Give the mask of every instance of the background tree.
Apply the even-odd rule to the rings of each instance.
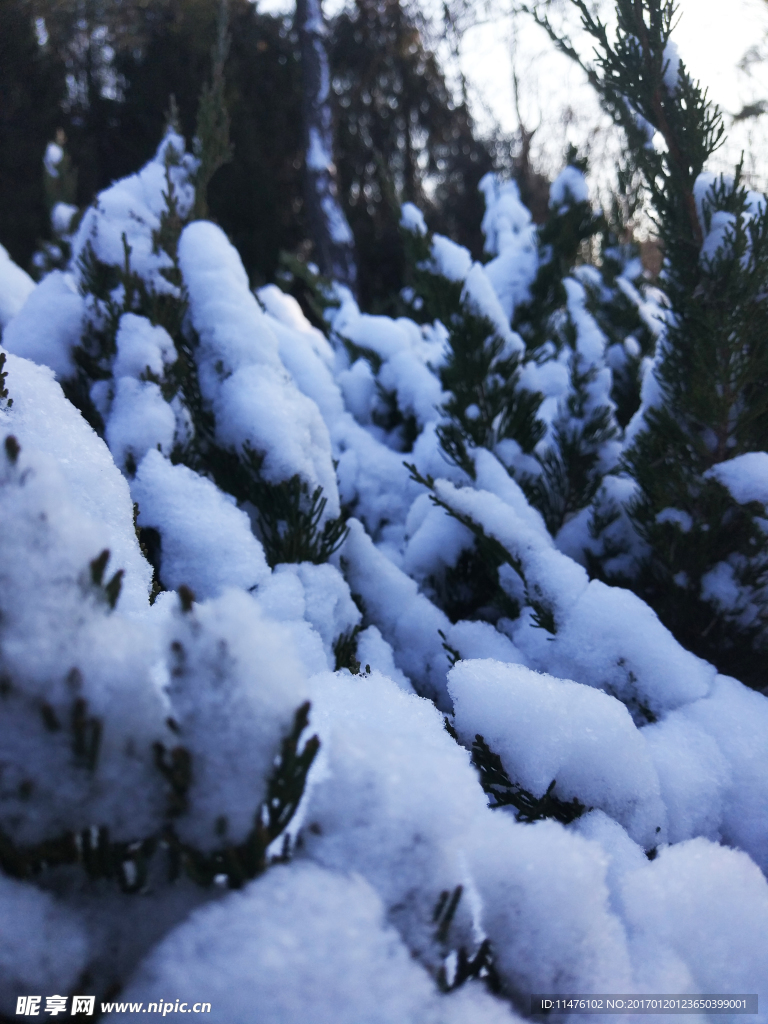
[[[323,143],[336,168],[341,213],[350,221],[358,253],[360,298],[364,305],[382,307],[404,284],[404,259],[398,224],[401,201],[420,201],[435,228],[466,244],[477,258],[482,253],[482,199],[476,187],[483,174],[509,157],[500,138],[480,140],[465,104],[456,103],[435,55],[428,50],[416,17],[395,1],[378,6],[363,0],[327,25],[331,89],[324,118],[335,118],[335,140]],[[112,181],[133,172],[153,155],[173,95],[182,132],[190,142],[195,132],[198,101],[211,69],[211,40],[215,38],[218,0],[154,0],[150,3],[105,4],[92,0],[39,0],[4,0],[4,8],[24,26],[35,61],[55,61],[60,69],[58,91],[40,99],[36,116],[45,118],[30,170],[22,176],[40,192],[44,143],[61,127],[78,178],[76,202],[83,208]],[[206,195],[210,213],[234,241],[254,282],[274,280],[281,250],[307,257],[311,228],[301,178],[306,140],[302,133],[303,80],[300,36],[292,20],[263,13],[246,0],[229,0],[228,9],[232,36],[223,81],[234,158],[214,174]],[[47,225],[40,199],[37,228],[26,217],[23,242],[15,254],[25,264]],[[10,60],[2,66],[17,93],[29,88],[26,59],[23,65]],[[32,16],[39,17],[49,40],[44,48],[35,41]]]
[[[360,295],[363,306],[381,305],[384,297],[396,294],[404,283],[405,258],[399,229],[400,203],[413,202],[425,210],[432,226],[470,248],[478,258],[484,245],[479,227],[484,206],[477,185],[494,163],[494,145],[478,140],[467,106],[455,102],[435,56],[427,50],[415,19],[398,0],[375,3],[370,0],[357,0],[354,6],[341,13],[334,26],[333,53],[333,85],[339,107],[337,158],[342,193],[347,199],[350,223],[355,234],[360,258]]]
[[[0,0],[0,240],[14,259],[23,266],[28,264],[38,240],[49,233],[49,221],[43,179],[43,160],[47,143],[52,140],[60,118],[59,108],[65,96],[64,66],[54,48],[44,37],[44,26],[39,26],[41,37],[36,34],[34,12],[31,5],[13,0]]]
[[[618,0],[616,39],[583,0],[572,0],[597,51],[594,65],[582,61],[572,44],[557,33],[544,12],[533,12],[564,52],[580,62],[627,139],[632,164],[644,177],[666,256],[663,284],[670,306],[642,413],[623,455],[623,467],[637,487],[625,509],[640,543],[629,571],[626,562],[618,579],[637,590],[685,646],[758,689],[766,686],[765,654],[768,647],[768,568],[763,527],[765,512],[754,468],[754,455],[765,450],[768,440],[768,311],[763,284],[768,266],[768,212],[764,199],[746,191],[738,167],[733,179],[702,174],[707,160],[721,146],[725,130],[722,115],[688,73],[670,41],[676,11],[672,0]]]
[[[333,118],[331,99],[329,58],[326,40],[327,33],[320,0],[297,0],[295,21],[300,43],[302,83],[302,104],[304,135],[304,161],[306,213],[315,257],[323,274],[339,281],[355,291],[357,284],[357,269],[354,251],[354,238],[339,200],[334,159]]]

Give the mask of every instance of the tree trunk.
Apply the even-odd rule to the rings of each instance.
[[[326,32],[320,0],[296,0],[296,23],[300,40],[303,82],[303,106],[305,153],[305,198],[309,224],[316,260],[322,273],[344,284],[355,293],[357,277],[353,235],[338,199],[335,167],[333,161],[333,136],[330,100],[330,70],[325,40]]]

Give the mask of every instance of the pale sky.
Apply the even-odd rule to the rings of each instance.
[[[475,118],[482,129],[496,123],[509,133],[517,128],[512,82],[512,55],[517,39],[515,63],[519,78],[521,112],[527,128],[539,127],[533,145],[533,158],[551,173],[559,168],[567,142],[573,141],[583,150],[586,141],[597,178],[601,177],[600,167],[612,168],[620,143],[601,114],[592,91],[577,68],[559,54],[553,54],[548,38],[529,19],[500,16],[467,31],[462,38],[462,70],[469,84],[469,97]],[[745,151],[745,168],[755,186],[768,189],[768,115],[732,125],[732,116],[749,103],[768,98],[768,0],[679,0],[679,25],[673,37],[690,71],[708,88],[711,97],[726,113],[729,141],[713,161],[715,171],[731,167]],[[754,46],[767,59],[753,64],[749,74],[737,69],[742,57]],[[291,11],[292,0],[257,0],[264,11]],[[487,5],[503,12],[509,0],[475,0],[478,10]],[[344,6],[344,0],[324,0],[325,16],[331,16]],[[415,0],[422,9],[440,4],[440,0]]]
[[[547,36],[527,19],[506,17],[467,31],[463,40],[463,70],[472,87],[471,92],[475,114],[482,125],[495,120],[509,132],[518,126],[513,100],[512,75],[513,39],[517,36],[517,63],[522,115],[528,129],[541,125],[534,142],[534,152],[545,166],[554,167],[569,140],[581,145],[585,136],[590,136],[595,160],[599,162],[604,149],[604,160],[611,165],[617,142],[600,128],[601,116],[590,87],[584,83],[582,74],[565,58],[552,53]],[[707,87],[711,97],[729,116],[739,112],[745,104],[768,98],[768,59],[752,66],[751,75],[738,70],[738,64],[750,47],[756,47],[768,58],[768,0],[679,0],[679,25],[673,37],[690,71]],[[747,153],[746,167],[760,187],[768,186],[768,114],[733,126],[728,115],[729,142],[715,159],[718,170],[731,166],[743,150]]]

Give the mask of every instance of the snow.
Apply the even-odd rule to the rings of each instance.
[[[97,203],[85,212],[73,241],[73,258],[76,262],[90,246],[98,259],[109,265],[124,267],[126,255],[124,244],[130,248],[130,268],[139,274],[160,294],[175,294],[175,288],[161,272],[172,267],[172,259],[161,249],[156,251],[153,235],[160,227],[160,216],[166,205],[164,195],[170,183],[176,196],[179,213],[183,216],[190,211],[194,198],[194,190],[189,180],[197,165],[194,158],[185,154],[184,139],[168,130],[153,159],[139,172],[115,183],[99,195]]]
[[[330,236],[335,243],[342,246],[353,245],[354,237],[338,202],[337,198],[333,195],[325,194],[322,199],[320,205],[326,219]]]
[[[316,565],[307,562],[296,564],[284,564],[276,567],[275,575],[287,574],[295,576],[303,588],[303,611],[297,618],[306,618],[322,639],[329,666],[333,668],[335,660],[333,646],[339,638],[350,633],[360,622],[362,616],[354,602],[345,579],[335,567],[329,564]]]
[[[659,524],[669,523],[676,526],[684,533],[688,533],[691,529],[693,522],[690,514],[680,509],[670,508],[666,508],[657,514],[656,521]]]
[[[165,940],[122,995],[125,1001],[207,1002],[212,1006],[205,1019],[221,1024],[305,1024],[307,1020],[343,1024],[473,1024],[479,1011],[487,1024],[509,1024],[518,1018],[480,991],[473,1000],[439,995],[425,970],[415,963],[392,927],[386,924],[380,898],[362,878],[304,863],[288,868],[278,867],[243,891],[196,913]]]
[[[99,523],[105,547],[109,548],[115,565],[125,571],[118,606],[126,614],[141,615],[146,611],[151,571],[141,554],[133,526],[133,509],[128,484],[115,465],[105,444],[65,397],[49,369],[36,366],[28,360],[9,355],[7,362],[8,376],[7,385],[14,403],[4,424],[18,439],[22,447],[38,450],[55,459],[66,484],[68,496],[85,517]]]
[[[157,637],[152,627],[111,610],[104,595],[91,582],[90,564],[109,544],[109,527],[85,515],[75,490],[51,457],[27,444],[13,463],[4,450],[0,467],[0,502],[4,526],[0,534],[0,612],[2,616],[4,689],[0,765],[4,785],[0,798],[0,828],[21,845],[55,839],[63,833],[88,828],[95,822],[107,827],[115,839],[127,840],[158,827],[164,801],[162,786],[152,765],[151,744],[166,737],[163,702],[149,671],[158,654]],[[85,719],[104,723],[96,755],[86,768],[73,753],[71,728],[79,701]],[[113,556],[104,575],[105,583],[120,566]]]
[[[462,552],[473,545],[473,536],[470,530],[442,509],[434,506],[427,494],[421,494],[411,506],[405,526],[407,542],[401,567],[418,583],[423,584],[430,576],[434,576],[446,568],[455,566]]]
[[[269,315],[294,331],[306,336],[312,351],[329,367],[333,366],[334,350],[322,332],[311,325],[304,315],[298,302],[294,297],[283,292],[276,285],[266,285],[257,291],[257,297]]]
[[[19,312],[29,295],[35,289],[35,283],[24,270],[12,261],[6,249],[0,244],[0,332],[3,332],[10,320]]]
[[[710,570],[701,577],[701,586],[700,593],[703,600],[710,602],[724,611],[743,615],[744,609],[744,589],[738,581],[734,567],[729,562],[719,562]],[[682,581],[682,585],[687,585],[687,578]]]
[[[366,425],[371,423],[371,415],[377,399],[376,378],[367,359],[358,358],[348,370],[344,370],[339,374],[338,379],[343,395],[345,404],[360,424]]]
[[[718,463],[705,473],[705,477],[710,477],[717,480],[727,488],[735,500],[741,505],[756,500],[768,506],[768,452],[748,452],[725,462]]]
[[[158,377],[162,377],[166,366],[175,362],[177,357],[173,341],[163,327],[153,325],[146,318],[127,312],[121,317],[116,336],[117,354],[113,364],[113,373],[115,378],[130,377],[141,379],[148,373]]]
[[[394,682],[375,672],[363,677],[327,673],[313,679],[313,728],[317,729],[325,753],[312,782],[304,841],[307,856],[328,869],[357,872],[376,888],[393,922],[412,948],[422,949],[429,959],[439,955],[433,944],[433,910],[442,890],[461,884],[467,872],[461,854],[478,815],[486,816],[485,800],[466,752],[445,732],[441,715],[431,703],[401,690]],[[462,903],[456,918],[457,935],[471,941],[471,913]]]
[[[105,438],[117,465],[124,470],[130,455],[135,466],[140,461],[149,449],[156,449],[169,456],[173,447],[177,419],[172,408],[163,397],[160,387],[154,382],[142,381],[126,376],[118,379],[106,427]]]
[[[200,220],[185,227],[178,246],[179,264],[190,295],[190,316],[201,341],[197,357],[202,394],[213,406],[220,443],[241,451],[246,444],[263,457],[261,471],[266,480],[276,484],[297,475],[306,482],[311,492],[320,485],[327,500],[326,517],[334,517],[340,512],[328,430],[315,403],[298,390],[280,360],[278,342],[267,317],[248,288],[248,280],[237,253],[217,226]]]
[[[464,282],[472,266],[472,259],[468,250],[442,235],[436,234],[432,238],[430,270],[452,282]]]
[[[550,207],[556,209],[589,201],[589,189],[584,174],[574,166],[567,166],[558,176],[551,185],[549,201]]]
[[[731,787],[731,773],[728,763],[714,738],[692,720],[684,708],[670,714],[660,723],[649,726],[642,731],[658,774],[662,797],[669,813],[667,838],[670,842],[677,843],[696,836],[704,836],[715,841],[719,838],[724,806],[724,795]]]
[[[0,874],[0,903],[3,909],[0,919],[0,1010],[9,1017],[14,1014],[19,993],[33,991],[66,992],[77,986],[79,977],[87,962],[89,942],[83,922],[51,895]]]
[[[303,664],[294,652],[290,629],[264,616],[256,602],[243,591],[229,590],[214,601],[195,606],[191,612],[176,611],[167,634],[171,680],[167,688],[180,740],[193,752],[193,770],[187,798],[188,810],[177,819],[176,828],[181,839],[205,851],[225,843],[242,843],[253,826],[256,813],[266,794],[266,783],[280,749],[281,739],[290,731],[295,711],[307,700],[308,688]]]
[[[132,495],[139,507],[138,525],[157,529],[161,538],[161,578],[165,586],[176,589],[183,584],[188,585],[200,600],[215,596],[230,586],[250,590],[265,580],[269,572],[261,545],[252,532],[247,514],[238,508],[211,482],[183,465],[173,465],[157,450],[149,450],[139,466],[131,485]]]
[[[32,291],[20,311],[4,329],[2,339],[3,346],[10,352],[51,368],[60,380],[69,377],[74,373],[75,366],[72,356],[72,350],[80,341],[85,310],[84,302],[79,294],[72,275],[54,270]]]
[[[405,230],[411,233],[422,237],[426,236],[428,231],[425,219],[421,211],[413,203],[407,202],[401,206],[401,213],[400,226]]]
[[[708,697],[681,708],[653,729],[663,738],[656,741],[657,752],[664,745],[667,759],[675,759],[668,772],[660,771],[661,783],[694,792],[687,812],[712,821],[718,832],[709,836],[746,851],[765,872],[768,868],[768,768],[759,743],[768,719],[768,702],[763,695],[750,690],[728,677],[718,676]],[[679,752],[675,754],[675,742],[693,747],[691,760],[684,760]],[[709,834],[702,826],[689,834]],[[696,793],[703,786],[708,792]],[[710,803],[702,802],[705,796],[710,798]]]
[[[442,345],[425,338],[418,325],[404,317],[394,320],[387,317],[361,314],[355,304],[348,302],[334,319],[334,328],[340,337],[367,351],[374,353],[382,362],[378,375],[378,380],[383,389],[395,393],[401,413],[414,415],[422,427],[438,418],[440,406],[445,399],[438,380],[430,367],[433,356],[439,355]],[[352,394],[352,408],[357,410],[362,421],[370,417],[375,386],[363,367],[355,369],[356,363],[340,378],[343,390]]]
[[[532,222],[530,213],[520,200],[517,184],[513,181],[500,182],[496,175],[486,174],[479,183],[479,188],[484,196],[486,209],[482,224],[482,228],[485,238],[485,251],[495,257],[485,267],[485,272],[497,295],[507,318],[511,320],[517,306],[529,299],[529,289],[536,275],[538,264],[535,227]]]
[[[439,480],[435,485],[435,493],[455,512],[468,516],[482,527],[485,533],[499,541],[521,565],[531,597],[541,601],[551,609],[557,623],[563,620],[587,586],[588,580],[585,570],[555,549],[550,539],[544,537],[495,494],[467,488],[457,488],[451,482]]]
[[[116,878],[91,879],[78,864],[19,881],[0,874],[0,1011],[11,1015],[19,991],[73,991],[88,971],[98,992],[121,984],[123,1000],[211,1001],[213,1021],[503,1024],[533,991],[622,992],[761,991],[767,987],[762,940],[768,926],[767,700],[684,649],[639,596],[589,577],[580,560],[612,552],[608,565],[625,569],[644,554],[625,509],[637,491],[629,476],[604,475],[594,505],[577,511],[554,538],[525,493],[541,466],[514,438],[471,451],[474,478],[445,459],[438,434],[446,419],[441,379],[451,325],[368,314],[340,287],[324,333],[309,324],[296,301],[269,284],[254,295],[237,252],[215,224],[187,223],[177,248],[188,314],[180,331],[194,362],[215,445],[236,452],[255,451],[265,480],[323,487],[327,516],[348,515],[348,537],[327,563],[266,563],[252,507],[217,488],[176,373],[179,339],[137,312],[121,312],[114,347],[85,386],[104,423],[102,440],[67,400],[54,375],[71,387],[74,350],[104,314],[75,265],[44,278],[5,326],[10,405],[0,408],[0,830],[19,844],[108,836],[121,844],[124,881],[140,877],[133,844],[149,837],[155,848],[139,896],[119,892]],[[590,304],[604,280],[593,267],[566,277],[560,314],[574,329],[572,342],[554,332],[533,360],[510,324],[546,254],[514,183],[485,176],[487,265],[447,239],[433,235],[429,265],[521,362],[521,386],[544,395],[545,450],[559,425],[574,426],[573,399],[612,415],[610,368],[634,338],[607,349]],[[191,210],[194,161],[172,133],[146,168],[102,193],[73,240],[76,259],[90,242],[98,258],[122,267],[126,231],[132,267],[150,291],[180,304],[183,294],[162,275],[170,257],[152,248],[170,178],[184,212]],[[224,857],[253,831],[283,739],[305,701],[311,702],[308,732],[321,740],[291,831],[293,856],[231,893],[223,883],[203,889],[185,873],[195,854]],[[442,583],[480,536],[493,543],[510,617],[452,621],[440,605]],[[492,809],[469,754],[478,733],[498,755],[511,779],[539,797],[555,779],[557,795],[587,808],[572,824],[518,822],[512,809]],[[768,453],[751,452],[715,466],[709,473],[739,502],[768,502]],[[479,979],[443,995],[434,980],[490,940],[502,992],[493,996]],[[737,565],[724,559],[704,577],[702,598],[745,615]],[[628,267],[616,286],[664,345],[664,310]],[[552,186],[553,209],[587,199],[583,177],[571,167]],[[661,396],[652,360],[646,359],[642,408],[626,435],[634,437]],[[133,503],[164,592],[148,603],[152,574],[134,530]],[[691,526],[685,510],[669,506],[656,518],[672,535]],[[90,766],[72,736],[82,727],[102,737]],[[171,835],[184,844],[178,880],[168,882]],[[462,887],[451,925],[441,930],[439,905]],[[103,586],[121,568],[126,574],[114,609]],[[422,214],[405,204],[403,227],[424,236]],[[614,441],[600,448],[600,474],[615,464]],[[616,516],[598,538],[591,533],[591,516]],[[340,642],[359,672],[335,668]],[[101,585],[93,580],[94,559],[109,550]],[[431,481],[428,489],[410,479],[405,460]],[[574,374],[587,368],[592,380],[576,395]],[[111,298],[124,311],[121,287]]]
[[[610,908],[606,879],[606,858],[583,838],[550,820],[529,826],[516,825],[507,815],[498,815],[488,821],[482,834],[476,834],[470,859],[484,906],[483,924],[495,949],[499,950],[497,966],[505,983],[511,990],[527,994],[535,992],[572,992],[576,986],[583,994],[618,989],[625,992],[631,984],[631,965],[624,928]]]
[[[402,671],[395,664],[391,646],[384,640],[379,630],[374,626],[370,626],[359,634],[357,642],[357,653],[361,666],[366,672],[370,670],[379,672],[396,683],[405,693],[412,693],[413,689],[409,681]]]
[[[521,626],[515,635],[515,642],[531,660],[532,665],[543,668],[559,676],[599,688],[627,703],[631,710],[644,714],[643,708],[655,716],[708,695],[715,680],[715,669],[679,645],[650,608],[630,591],[593,580],[584,588],[555,636],[550,641],[542,631]]]
[[[657,859],[627,876],[623,886],[622,897],[628,923],[637,936],[636,943],[651,945],[656,958],[685,964],[688,984],[681,991],[717,993],[761,993],[765,991],[768,978],[763,952],[765,929],[768,922],[768,882],[745,853],[721,847],[701,837],[660,851]]]
[[[73,220],[79,211],[78,207],[72,204],[61,202],[57,202],[54,206],[51,212],[51,223],[53,231],[56,235],[63,236],[69,232]]]
[[[569,382],[568,367],[561,361],[550,360],[541,364],[532,361],[525,364],[520,377],[520,383],[523,388],[533,392],[539,392],[546,397],[560,398],[567,393]]]
[[[677,45],[674,41],[668,40],[665,48],[663,57],[664,65],[664,82],[669,92],[674,95],[678,87],[679,77],[679,71],[681,59]]]
[[[309,133],[309,145],[306,157],[306,164],[308,168],[314,171],[328,171],[333,162],[331,155],[324,146],[320,135],[316,128],[311,127]]]
[[[484,197],[486,210],[481,226],[485,239],[485,251],[492,255],[498,255],[511,246],[515,247],[516,237],[529,229],[532,222],[531,214],[521,201],[517,183],[513,180],[501,182],[496,175],[488,173],[481,180],[478,187]]]
[[[417,691],[436,700],[439,706],[446,706],[445,682],[449,662],[440,637],[440,631],[446,632],[450,626],[448,618],[418,591],[416,583],[378,551],[359,522],[353,519],[349,523],[349,535],[341,551],[346,564],[346,576],[353,593],[361,595],[366,615],[392,647],[396,664],[411,680]]]
[[[666,823],[665,809],[660,797],[658,779],[644,741],[621,702],[588,686],[534,672],[520,665],[504,665],[492,660],[463,660],[449,672],[448,687],[454,702],[456,729],[464,744],[471,747],[476,734],[482,735],[492,750],[500,756],[510,778],[538,797],[543,796],[551,782],[556,780],[555,795],[566,801],[576,798],[588,808],[599,807],[625,827],[632,838],[646,848],[654,845]]]
[[[490,321],[497,333],[505,342],[503,357],[524,352],[525,346],[521,338],[510,329],[508,316],[501,304],[488,275],[481,264],[475,262],[465,277],[462,298],[471,312]]]

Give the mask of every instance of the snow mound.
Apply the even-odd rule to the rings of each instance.
[[[12,318],[16,316],[35,287],[35,283],[29,275],[13,261],[5,248],[0,244],[0,332],[2,332]]]
[[[380,899],[363,879],[330,872],[312,864],[297,864],[290,868],[274,868],[266,878],[250,884],[245,891],[198,911],[165,939],[144,964],[121,997],[126,1001],[209,1002],[212,1008],[205,1018],[216,1024],[306,1024],[308,1020],[323,1024],[472,1024],[480,1019],[486,1024],[503,1024],[516,1019],[509,1010],[478,991],[470,1002],[462,992],[456,996],[439,996],[426,972],[415,963],[393,929],[386,925]],[[133,1019],[123,1014],[116,1021]]]

